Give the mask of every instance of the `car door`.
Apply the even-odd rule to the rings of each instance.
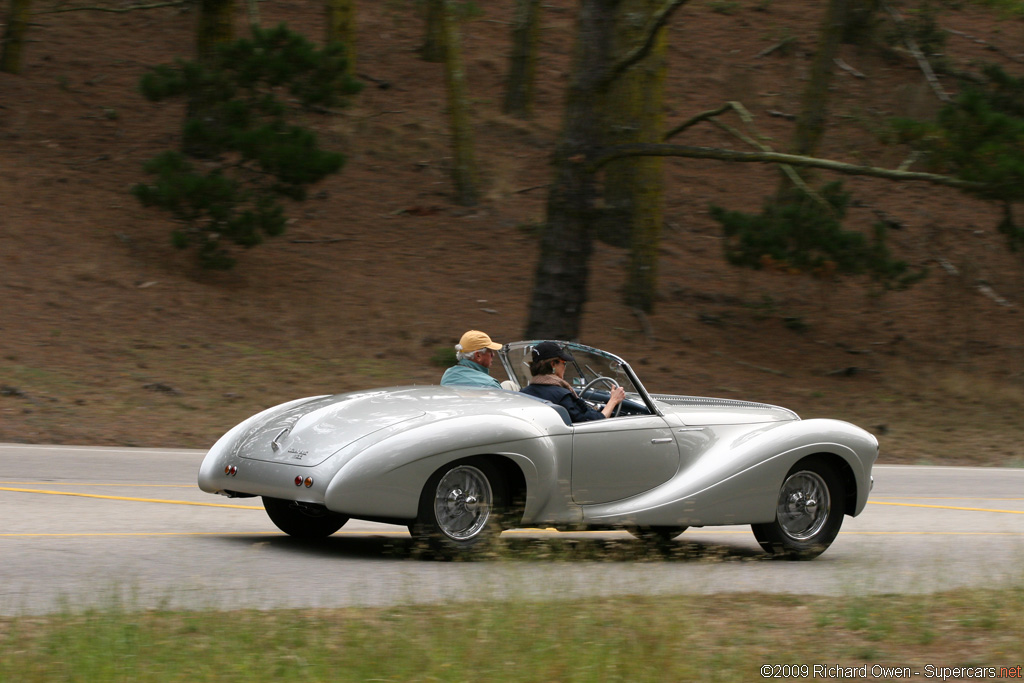
[[[571,483],[573,501],[579,504],[605,503],[623,499],[649,490],[669,480],[679,469],[680,453],[670,427],[662,417],[657,415],[645,415],[613,418],[574,424]]]

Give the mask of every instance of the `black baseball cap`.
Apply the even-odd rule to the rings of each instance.
[[[571,363],[574,359],[570,353],[560,345],[555,342],[546,341],[540,343],[533,347],[532,352],[532,361],[540,361],[549,359],[558,358]]]

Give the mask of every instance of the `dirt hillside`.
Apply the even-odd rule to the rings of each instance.
[[[517,340],[523,331],[538,246],[531,225],[543,220],[550,149],[557,133],[573,32],[575,2],[546,0],[536,119],[526,123],[500,114],[513,0],[477,2],[482,14],[464,26],[463,50],[475,111],[476,148],[485,182],[485,200],[472,210],[452,204],[448,137],[441,67],[418,58],[423,29],[410,1],[359,2],[359,68],[367,86],[342,114],[309,118],[325,145],[348,155],[344,170],[315,187],[309,201],[291,208],[287,234],[240,254],[236,270],[220,274],[197,271],[192,254],[171,247],[169,217],[143,207],[128,193],[146,160],[178,143],[182,106],[148,103],[137,91],[145,69],[192,53],[194,13],[174,7],[124,13],[72,12],[37,15],[21,75],[0,74],[0,442],[206,447],[235,422],[269,405],[300,396],[387,385],[437,382],[443,369],[434,360],[468,328],[481,328],[500,341]],[[881,293],[863,278],[820,280],[785,273],[741,271],[724,263],[720,228],[709,216],[708,205],[756,211],[777,180],[771,167],[676,159],[666,164],[668,191],[657,311],[642,321],[620,302],[626,252],[602,245],[596,253],[581,341],[625,355],[651,390],[752,399],[783,404],[805,415],[848,419],[880,434],[884,461],[1024,465],[1024,257],[1007,250],[994,208],[946,189],[865,179],[845,180],[857,201],[847,225],[867,230],[882,212],[900,227],[891,233],[893,252],[931,275],[909,291]],[[786,148],[815,45],[823,3],[811,0],[695,0],[672,21],[666,120],[670,125],[728,100],[741,99],[775,149]],[[906,50],[845,46],[837,71],[822,157],[897,167],[907,151],[883,144],[886,120],[895,115],[929,116],[940,104]],[[952,70],[978,72],[983,63],[996,62],[1018,77],[1024,70],[1024,23],[965,3],[937,16],[947,40],[943,57]],[[324,30],[317,3],[271,0],[259,3],[265,27],[282,21],[318,41]],[[715,127],[694,128],[681,142],[744,149],[743,144]],[[788,49],[761,53],[789,38]]]

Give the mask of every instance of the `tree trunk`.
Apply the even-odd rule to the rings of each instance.
[[[446,12],[446,0],[427,0],[426,4],[425,29],[424,42],[420,49],[421,58],[429,62],[442,62],[444,58],[444,19]]]
[[[445,0],[443,19],[444,70],[448,96],[448,101],[453,157],[453,179],[457,203],[466,206],[476,205],[479,198],[470,106],[468,100],[464,69],[462,61],[458,22],[452,0]]]
[[[532,117],[534,100],[537,47],[540,29],[540,0],[517,0],[512,36],[513,45],[510,60],[503,111],[507,114],[525,119]]]
[[[259,8],[258,4],[260,0],[246,0],[246,6],[247,20],[251,31],[256,28],[261,27],[261,21]]]
[[[4,33],[2,53],[0,57],[0,71],[13,74],[20,74],[22,66],[22,55],[25,38],[29,22],[31,0],[11,0],[7,20],[7,25]]]
[[[581,4],[572,73],[568,87],[562,132],[554,156],[555,176],[549,192],[546,223],[542,237],[525,338],[536,339],[545,338],[571,340],[579,337],[581,319],[589,282],[589,261],[592,251],[591,223],[594,217],[595,175],[588,162],[594,157],[602,139],[598,114],[602,91],[610,66],[615,0],[583,0]]]
[[[834,63],[842,41],[850,0],[829,0],[819,36],[818,46],[811,68],[810,78],[802,96],[801,109],[790,150],[792,154],[803,156],[814,156],[824,132],[829,100],[829,88],[835,68]],[[787,202],[796,188],[791,179],[783,173],[776,195],[776,202]]]
[[[649,313],[653,307],[656,289],[658,254],[663,217],[663,163],[660,157],[637,157],[607,164],[604,177],[604,210],[599,230],[601,238],[608,243],[631,248],[624,303]],[[621,74],[609,87],[605,108],[606,145],[661,142],[665,118],[662,113],[664,97],[666,39],[665,28],[660,28],[648,55]],[[647,23],[655,11],[663,4],[662,0],[624,0],[619,4],[614,52],[619,59],[643,38]]]
[[[198,16],[196,37],[197,55],[201,61],[210,57],[219,45],[231,42],[235,38],[234,23],[235,5],[234,0],[200,0],[200,8]]]
[[[200,0],[196,29],[196,46],[197,62],[207,62],[212,58],[219,46],[233,41],[235,37],[234,25],[235,5],[234,0]],[[186,121],[202,120],[216,120],[211,102],[214,98],[211,92],[192,97],[187,104],[186,113]],[[182,150],[185,154],[198,158],[209,158],[214,152],[201,141],[191,139],[186,135],[183,140]]]
[[[344,46],[346,59],[346,75],[355,79],[356,63],[356,11],[355,0],[326,0],[327,16],[326,43],[339,42]]]

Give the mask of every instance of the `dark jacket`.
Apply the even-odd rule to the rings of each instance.
[[[604,414],[592,408],[582,399],[569,390],[560,386],[531,384],[521,390],[524,393],[564,407],[569,412],[570,418],[573,423],[604,419]]]

